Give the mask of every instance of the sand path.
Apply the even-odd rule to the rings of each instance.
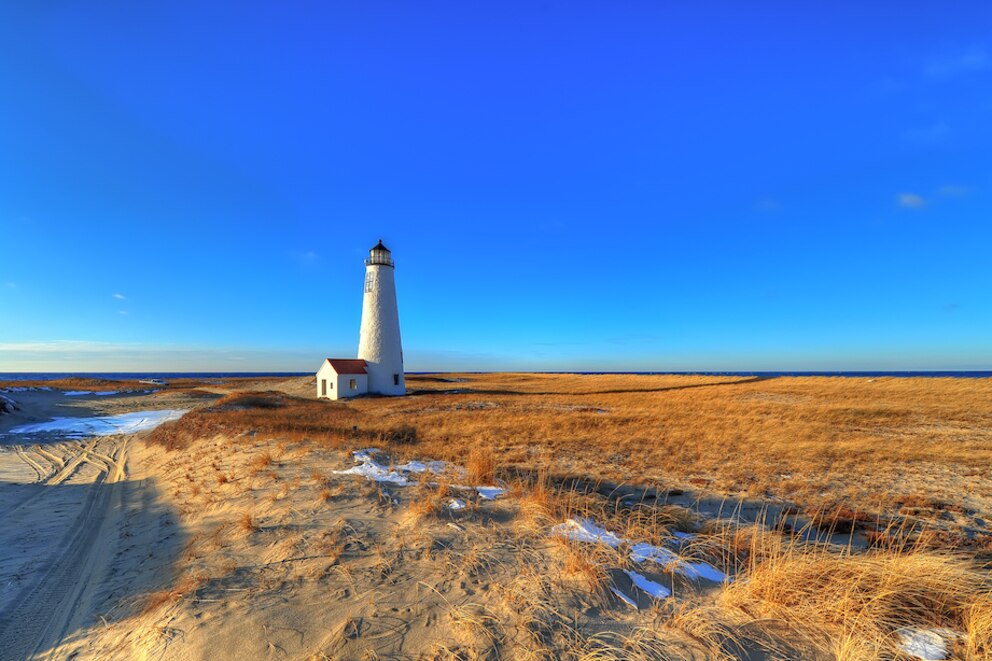
[[[127,498],[140,498],[143,481],[126,483],[129,435],[55,444],[47,450],[17,446],[3,458],[8,462],[15,457],[33,470],[37,479],[25,484],[4,484],[0,494],[0,515],[5,523],[0,531],[0,548],[6,548],[0,567],[0,640],[4,640],[0,657],[6,659],[53,658],[61,642],[69,635],[88,624],[97,591],[111,567],[122,540],[121,532]]]

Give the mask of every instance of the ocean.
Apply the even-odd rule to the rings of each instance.
[[[621,374],[644,375],[692,375],[758,377],[764,378],[810,376],[875,378],[883,377],[966,378],[992,378],[992,370],[967,370],[965,371],[615,371],[544,372],[551,374],[580,374],[585,375],[606,374],[617,375]],[[310,376],[313,372],[121,372],[99,373],[24,373],[0,372],[0,381],[25,380],[49,380],[74,377],[127,380],[185,378],[208,379],[217,379],[243,377],[287,377]],[[437,374],[434,372],[407,372],[411,375],[426,374]],[[463,372],[481,374],[487,372]]]

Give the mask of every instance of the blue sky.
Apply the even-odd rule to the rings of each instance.
[[[407,369],[698,370],[819,369],[991,369],[992,344],[992,3],[833,3],[818,8],[800,3],[395,3],[13,2],[0,9],[0,370],[311,370],[324,355],[353,356],[357,348],[365,251],[381,236],[394,251]]]

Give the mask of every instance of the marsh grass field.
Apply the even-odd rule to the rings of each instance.
[[[44,650],[54,658],[819,659],[989,658],[992,648],[992,474],[992,380],[980,379],[485,374],[409,375],[409,397],[313,400],[313,378],[178,382],[140,399],[145,408],[191,408],[185,416],[129,440],[126,482],[144,485],[146,505],[132,505],[114,538],[119,547],[103,575],[117,577],[86,604],[86,616]],[[150,525],[142,507],[170,513],[175,523]],[[41,462],[41,444],[20,448]],[[139,589],[124,586],[129,575],[143,576]],[[132,407],[95,396],[100,406]],[[106,383],[59,385],[94,390]]]

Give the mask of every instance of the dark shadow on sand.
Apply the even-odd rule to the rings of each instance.
[[[0,566],[9,585],[0,606],[0,659],[33,658],[101,623],[124,619],[139,611],[148,593],[171,585],[177,572],[176,562],[187,540],[178,512],[166,504],[149,481],[125,480],[115,483],[46,485],[0,482],[0,517],[6,526],[17,526],[16,538],[0,552]],[[74,615],[89,603],[89,609],[74,627],[67,623],[76,617],[63,618],[55,613],[69,612]],[[20,546],[20,538],[33,540]],[[102,582],[95,591],[93,581]],[[69,514],[60,515],[75,504]]]

